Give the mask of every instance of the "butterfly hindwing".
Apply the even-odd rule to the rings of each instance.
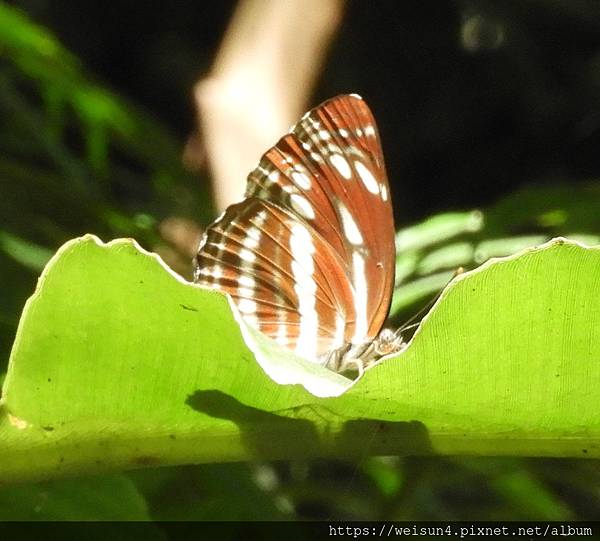
[[[323,239],[312,232],[291,213],[265,200],[251,198],[228,208],[222,218],[207,231],[197,258],[196,282],[229,293],[247,322],[283,345],[310,359],[316,359],[330,350],[343,346],[346,323],[354,314],[344,314],[344,301],[351,293],[343,264]]]

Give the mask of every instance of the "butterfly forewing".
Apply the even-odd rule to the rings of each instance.
[[[249,174],[245,201],[231,207],[207,230],[197,257],[196,282],[229,292],[248,322],[266,334],[311,360],[317,360],[345,344],[359,344],[371,341],[378,335],[389,309],[394,277],[394,226],[388,186],[378,134],[372,114],[362,99],[353,94],[330,99],[305,115],[296,126],[262,157],[258,167]]]

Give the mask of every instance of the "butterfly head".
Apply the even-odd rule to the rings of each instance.
[[[389,329],[383,329],[377,338],[374,342],[374,348],[377,355],[384,356],[400,352],[406,347],[406,343],[401,335]]]
[[[383,329],[376,339],[359,344],[346,344],[340,348],[329,353],[326,357],[324,364],[329,368],[340,373],[354,373],[358,372],[359,376],[368,368],[377,364],[382,357],[400,352],[406,348],[407,344],[400,334],[389,329]]]

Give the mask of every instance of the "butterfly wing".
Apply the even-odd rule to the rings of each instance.
[[[197,282],[230,292],[242,312],[256,302],[257,312],[246,313],[246,318],[266,334],[294,348],[306,358],[318,357],[346,343],[358,344],[375,339],[387,315],[393,287],[395,254],[393,217],[381,147],[374,119],[365,102],[356,95],[342,95],[327,101],[305,115],[296,126],[263,156],[257,168],[249,174],[245,201],[231,207],[208,229],[197,258],[198,267]],[[247,228],[260,231],[253,262],[245,260],[239,255],[245,249],[244,240],[250,238]],[[257,260],[261,261],[259,272],[261,287],[251,288],[241,296],[235,279],[249,283]],[[222,260],[227,253],[227,277],[208,275],[206,269]],[[256,218],[263,211],[267,212],[265,220],[257,225]],[[223,251],[215,252],[214,246],[224,246]],[[273,310],[267,309],[268,303],[273,303]],[[275,303],[273,296],[279,294]]]
[[[368,107],[360,97],[353,95],[343,95],[330,100],[306,114],[294,128],[263,156],[259,165],[249,176],[246,195],[264,198],[292,212],[300,220],[306,222],[325,239],[344,262],[352,285],[353,295],[346,304],[353,304],[356,320],[347,322],[346,339],[356,343],[375,338],[387,316],[393,288],[395,252],[393,217],[388,184],[379,137],[374,119]]]
[[[288,211],[265,200],[250,198],[228,208],[223,217],[208,229],[197,257],[196,282],[229,293],[247,322],[282,345],[294,350],[305,358],[315,360],[344,344],[345,318],[341,317],[345,310],[345,302],[352,294],[343,263],[331,249],[327,242]]]

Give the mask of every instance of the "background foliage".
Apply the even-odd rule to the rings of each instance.
[[[515,250],[515,238],[533,244],[556,234],[599,236],[600,116],[600,13],[596,3],[555,0],[548,2],[405,2],[351,3],[314,100],[350,90],[366,96],[380,122],[399,227],[439,212],[483,208],[486,228],[463,240],[462,259],[474,265],[492,254]],[[147,248],[171,255],[174,266],[182,261],[161,227],[169,217],[185,218],[205,225],[213,215],[205,182],[181,168],[182,144],[194,121],[188,97],[192,82],[209,66],[220,35],[235,4],[182,2],[140,12],[135,2],[107,10],[104,3],[89,0],[74,7],[69,3],[17,2],[21,9],[0,4],[0,279],[0,372],[4,371],[21,310],[47,258],[66,240],[90,231],[105,239],[131,235]],[[600,464],[592,460],[407,458],[389,457],[352,462],[321,460],[252,464],[221,464],[140,471],[126,474],[3,488],[0,492],[0,518],[77,518],[228,519],[237,518],[486,519],[595,519],[599,504]],[[408,284],[457,264],[456,257],[437,266],[425,257],[439,247],[435,243],[425,251],[405,249]],[[397,307],[400,321],[437,282]]]

